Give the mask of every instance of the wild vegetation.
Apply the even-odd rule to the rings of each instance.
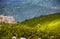
[[[60,13],[54,13],[56,14],[45,15],[37,17],[27,20],[24,21],[20,23],[15,24],[3,23],[5,22],[0,23],[0,39],[12,39],[13,36],[16,36],[17,38],[17,39],[21,37],[26,37],[28,39],[36,39],[40,38],[45,39],[53,39],[51,38],[56,39],[60,39]]]

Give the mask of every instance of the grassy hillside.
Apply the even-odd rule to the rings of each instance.
[[[13,36],[16,36],[17,38],[17,39],[22,37],[26,37],[28,39],[36,39],[40,38],[45,39],[52,39],[51,36],[54,36],[53,39],[60,39],[60,13],[56,13],[56,14],[45,15],[37,17],[27,20],[24,21],[20,23],[15,24],[3,23],[5,22],[0,23],[0,39],[12,39]]]
[[[50,23],[51,21],[52,23],[55,19],[57,21],[55,22],[60,21],[60,13],[54,13],[56,14],[44,15],[37,17],[27,20],[24,21],[20,24],[23,24],[34,27],[35,26],[38,24],[40,24],[44,26]]]

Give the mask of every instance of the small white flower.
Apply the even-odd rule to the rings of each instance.
[[[37,38],[40,39],[42,38]]]
[[[51,36],[51,38],[54,38],[54,36]]]
[[[25,39],[27,38],[21,37],[21,39]]]
[[[16,39],[16,36],[13,36],[12,39]]]

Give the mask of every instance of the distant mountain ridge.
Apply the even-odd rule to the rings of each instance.
[[[15,21],[20,21],[21,22],[25,20],[26,19],[28,19],[36,17],[42,15],[51,14],[56,12],[60,12],[60,1],[58,0],[47,0],[49,1],[45,0],[0,0],[3,2],[1,3],[0,1],[0,7],[1,11],[0,9],[0,14],[8,15],[13,16],[15,16],[13,17],[17,20]]]
[[[53,9],[46,7],[42,6],[38,6],[29,4],[24,4],[22,5],[18,5],[10,6],[6,6],[6,7],[1,9],[1,13],[0,14],[9,15],[14,16],[17,22],[18,21],[23,21],[23,20],[31,18],[42,15],[49,14],[57,12],[59,12],[60,10]]]

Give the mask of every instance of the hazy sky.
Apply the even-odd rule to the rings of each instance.
[[[1,4],[0,2],[0,14],[9,15],[10,15],[14,16],[17,21],[22,21],[29,18],[33,18],[33,17],[41,15],[50,14],[57,12],[60,12],[60,0],[0,0]]]

